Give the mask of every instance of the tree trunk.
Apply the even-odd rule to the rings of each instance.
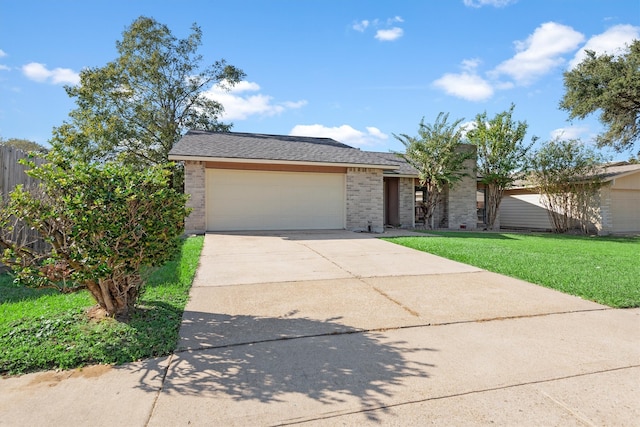
[[[440,192],[435,185],[427,185],[427,195],[424,201],[425,211],[425,224],[431,229],[435,229],[434,222],[434,216],[439,202],[440,196]]]
[[[500,205],[503,197],[504,190],[493,183],[489,183],[485,188],[486,196],[486,204],[485,208],[486,210],[487,230],[494,230],[495,223],[497,219]]]
[[[113,274],[97,281],[98,283],[87,284],[88,289],[100,307],[105,310],[108,316],[113,317],[126,318],[130,309],[133,308],[141,289],[142,283],[141,277],[137,274]]]

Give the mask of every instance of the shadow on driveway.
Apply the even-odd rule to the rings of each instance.
[[[329,320],[321,321],[307,319],[267,318],[193,312],[185,312],[184,321],[206,322],[208,332],[199,332],[198,341],[208,343],[201,348],[176,353],[168,369],[160,401],[166,403],[189,396],[204,398],[215,398],[215,405],[223,409],[226,402],[249,401],[267,403],[288,402],[309,398],[320,404],[346,404],[351,407],[358,402],[361,410],[365,410],[383,407],[409,377],[428,378],[433,364],[407,360],[406,356],[412,353],[437,351],[429,347],[412,348],[405,342],[391,340],[382,333],[344,331],[345,326]],[[216,341],[225,341],[218,331],[228,330],[231,324],[238,334],[241,330],[279,330],[285,338],[216,347]],[[160,407],[181,407],[178,401]],[[376,412],[366,414],[372,421],[377,419]],[[429,357],[423,356],[413,360],[424,360]],[[300,338],[290,338],[291,334],[301,336]]]

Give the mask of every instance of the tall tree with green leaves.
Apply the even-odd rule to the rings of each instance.
[[[198,129],[212,131],[227,131],[231,126],[218,121],[223,109],[221,104],[205,96],[204,92],[215,84],[228,88],[239,82],[245,75],[241,70],[221,60],[201,68],[203,57],[197,52],[202,42],[202,31],[195,23],[191,28],[191,34],[185,39],[177,39],[167,26],[145,16],[135,20],[123,33],[122,40],[116,42],[118,57],[104,66],[84,69],[80,74],[80,85],[65,87],[69,96],[75,99],[77,108],[70,113],[70,120],[54,130],[52,146],[70,156],[87,161],[104,161],[113,160],[142,169],[154,165],[166,163],[169,151],[187,129]],[[181,173],[174,175],[174,188],[181,188],[182,182]]]
[[[640,136],[640,40],[635,40],[626,50],[624,54],[618,55],[603,54],[599,55],[592,51],[586,51],[586,58],[575,68],[564,73],[564,83],[566,91],[560,103],[560,107],[569,112],[570,119],[578,118],[583,119],[596,111],[600,111],[599,120],[607,129],[596,138],[600,147],[609,146],[619,151],[632,150]]]
[[[425,212],[425,222],[434,229],[434,212],[441,201],[443,192],[447,187],[451,188],[466,175],[465,162],[475,156],[475,152],[464,147],[463,131],[460,127],[463,119],[456,120],[452,123],[447,123],[449,114],[440,112],[433,124],[426,124],[423,117],[420,123],[417,136],[410,136],[406,134],[393,135],[405,146],[405,153],[396,153],[404,159],[418,171],[420,184],[428,189],[425,200],[423,200]]]
[[[485,187],[486,211],[486,228],[493,230],[496,224],[500,205],[505,189],[509,188],[514,181],[522,177],[526,171],[527,153],[538,138],[533,137],[530,143],[525,144],[524,140],[528,126],[525,121],[514,121],[512,117],[515,105],[511,104],[509,110],[496,114],[494,118],[488,120],[486,112],[477,115],[473,128],[467,132],[467,138],[469,142],[477,146],[477,173]]]

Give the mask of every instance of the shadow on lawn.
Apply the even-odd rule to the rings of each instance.
[[[51,289],[38,289],[30,288],[19,285],[13,284],[13,277],[8,273],[0,274],[0,304],[7,303],[14,303],[27,300],[35,300],[44,296],[58,294],[58,291]]]
[[[569,240],[586,241],[598,243],[603,243],[610,242],[630,244],[640,244],[640,236],[613,236],[609,235],[605,236],[574,234],[564,234],[542,233],[531,233],[530,235],[536,237],[563,240]]]
[[[423,231],[418,232],[428,234],[423,237],[435,237],[458,238],[464,239],[466,238],[483,239],[506,240],[514,240],[514,238],[503,233],[497,232],[488,232],[466,231],[450,231],[427,230]],[[421,237],[420,235],[415,237]]]
[[[390,340],[385,334],[356,331],[332,319],[321,321],[304,318],[269,318],[240,315],[215,314],[186,311],[183,318],[181,348],[196,348],[177,353],[169,367],[163,387],[163,393],[213,398],[222,401],[257,401],[265,403],[288,402],[292,394],[302,395],[323,404],[352,405],[355,400],[363,411],[382,408],[409,377],[429,378],[428,369],[435,366],[424,361],[426,353],[436,351],[430,348],[411,348],[404,342]],[[378,421],[375,410],[365,414],[372,421]],[[301,414],[290,413],[282,417],[295,417]],[[141,388],[146,389],[145,384],[139,384]]]

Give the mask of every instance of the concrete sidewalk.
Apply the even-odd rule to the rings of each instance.
[[[78,371],[34,374],[0,381],[0,425],[98,425],[157,426],[196,425],[208,426],[304,425],[635,425],[640,417],[640,310],[612,309],[534,285],[382,241],[371,235],[345,232],[294,232],[251,234],[208,234],[183,321],[180,344],[175,356],[118,367],[93,367]]]

